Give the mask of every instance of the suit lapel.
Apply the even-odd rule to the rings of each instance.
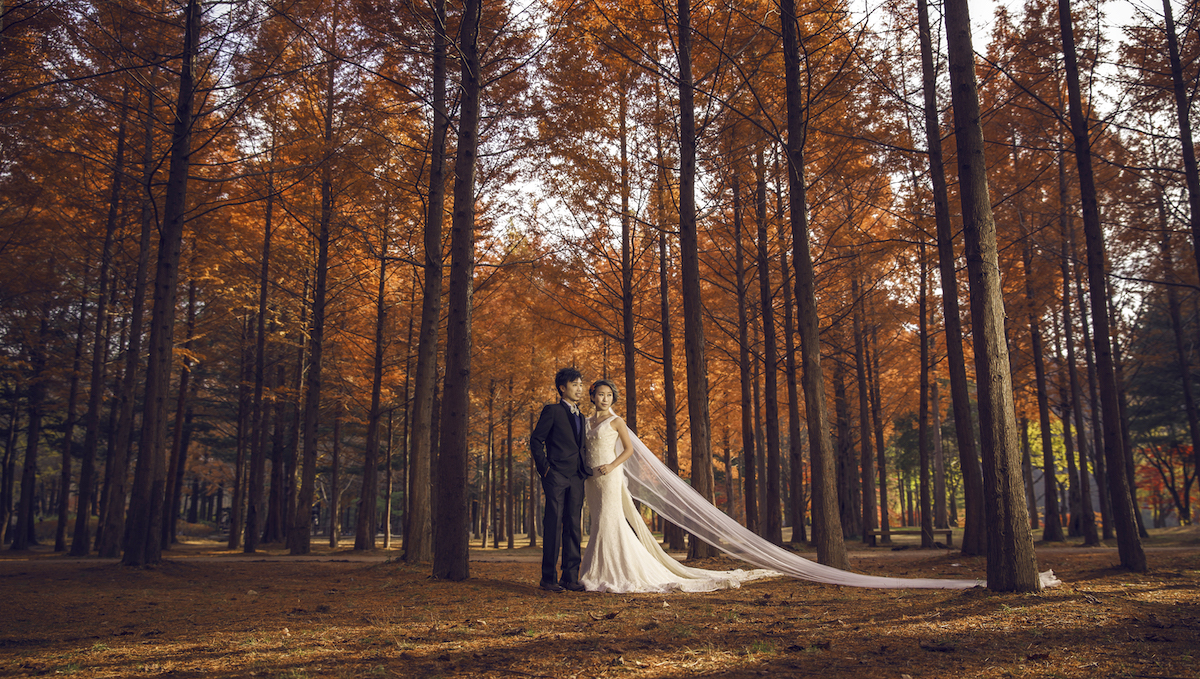
[[[570,407],[564,402],[560,400],[560,404],[565,412],[566,416],[577,446],[581,446],[582,436],[582,424],[579,419],[571,411]]]

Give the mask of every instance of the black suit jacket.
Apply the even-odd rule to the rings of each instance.
[[[576,476],[585,478],[592,475],[591,469],[587,467],[584,457],[586,418],[581,417],[580,431],[577,436],[572,425],[569,407],[561,402],[544,406],[537,423],[530,437],[530,448],[539,475],[545,477],[551,468],[569,478]]]

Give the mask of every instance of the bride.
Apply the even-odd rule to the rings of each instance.
[[[610,411],[618,391],[612,382],[602,378],[588,390],[597,413],[587,421],[586,462],[595,472],[585,483],[585,496],[591,519],[591,536],[582,560],[580,580],[586,590],[604,592],[708,591],[736,587],[747,580],[780,575],[829,584],[876,588],[962,589],[987,586],[983,579],[904,578],[864,575],[816,563],[767,541],[730,518],[659,461],[618,416]],[[701,539],[732,556],[762,568],[754,570],[715,571],[686,567],[663,552],[633,503],[633,497],[691,534],[690,539]],[[1061,583],[1050,570],[1041,573],[1041,587],[1054,587]]]
[[[695,592],[739,587],[742,582],[780,574],[770,570],[750,570],[714,571],[684,566],[666,553],[646,526],[635,506],[625,481],[624,465],[635,452],[630,430],[621,418],[612,413],[611,407],[617,396],[617,388],[610,380],[602,379],[592,385],[588,391],[597,414],[588,419],[586,461],[595,473],[585,481],[585,496],[591,520],[591,534],[582,560],[580,581],[588,591],[625,593],[678,591]]]

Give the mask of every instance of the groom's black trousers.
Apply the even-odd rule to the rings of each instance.
[[[545,495],[543,557],[541,583],[559,582],[569,584],[578,583],[581,554],[580,550],[581,536],[581,515],[584,499],[584,478],[577,476],[567,477],[551,467],[541,482]],[[561,579],[556,578],[556,564],[561,549],[562,574]]]

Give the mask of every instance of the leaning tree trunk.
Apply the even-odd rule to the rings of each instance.
[[[691,486],[705,499],[712,503],[714,495],[714,478],[712,466],[708,381],[703,322],[703,302],[700,289],[699,254],[695,197],[696,183],[696,140],[693,81],[691,55],[691,0],[677,0],[680,129],[679,217],[685,348],[692,469]],[[716,548],[692,537],[689,541],[689,558],[701,558],[718,555]]]
[[[1158,197],[1159,220],[1163,237],[1161,247],[1168,305],[1168,312],[1172,328],[1175,350],[1184,398],[1184,403],[1190,438],[1194,450],[1200,447],[1200,417],[1192,390],[1191,368],[1188,358],[1188,348],[1185,338],[1181,303],[1178,293],[1170,240],[1170,231],[1165,227],[1167,223],[1165,201],[1161,191]]]
[[[458,42],[461,65],[461,93],[458,147],[455,168],[454,201],[451,231],[451,261],[447,307],[446,368],[443,395],[437,475],[438,487],[432,576],[458,582],[469,577],[467,477],[471,363],[471,314],[474,262],[474,196],[482,83],[478,44],[482,0],[465,0]]]
[[[985,518],[992,531],[987,542],[988,588],[997,591],[1037,591],[1041,587],[1027,509],[1024,501],[1008,353],[1004,334],[1004,313],[995,225],[990,202],[967,0],[948,0],[945,5],[948,48],[964,228],[979,401]]]
[[[779,0],[784,54],[788,137],[786,149],[790,198],[790,222],[793,240],[793,256],[796,276],[795,293],[799,308],[798,327],[801,340],[802,376],[812,464],[813,533],[819,563],[845,569],[849,567],[837,503],[835,458],[828,426],[829,422],[820,352],[819,322],[816,308],[814,270],[809,243],[804,166],[805,112],[801,99],[798,27],[794,0]]]
[[[189,0],[185,10],[184,46],[171,146],[170,164],[160,237],[149,345],[144,410],[138,460],[131,496],[125,535],[123,561],[124,565],[137,566],[158,563],[161,559],[160,531],[167,471],[165,462],[166,414],[172,360],[179,266],[186,205],[193,103],[196,88],[194,63],[199,47],[202,0]]]
[[[1105,448],[1109,469],[1118,471],[1108,475],[1121,565],[1135,572],[1147,571],[1146,559],[1138,531],[1128,476],[1118,472],[1126,467],[1121,428],[1121,417],[1110,330],[1105,264],[1105,248],[1092,166],[1088,124],[1083,112],[1069,0],[1058,0],[1059,18],[1067,80],[1070,114],[1070,124],[1075,146],[1087,253],[1094,344],[1101,402]]]
[[[1069,264],[1069,253],[1073,250],[1069,217],[1065,210],[1060,210],[1060,225],[1062,246],[1060,260],[1060,273],[1062,280],[1062,315],[1064,327],[1064,341],[1066,345],[1066,368],[1070,392],[1070,398],[1079,452],[1079,475],[1081,510],[1081,527],[1085,540],[1085,546],[1095,546],[1100,544],[1095,521],[1095,514],[1091,500],[1091,493],[1088,469],[1088,440],[1083,416],[1082,391],[1077,374],[1073,320],[1071,314],[1071,280]]]
[[[964,489],[964,508],[965,520],[962,541],[962,553],[968,555],[982,555],[986,548],[983,500],[984,492],[971,414],[970,399],[965,366],[964,342],[961,325],[953,237],[943,160],[936,94],[936,75],[934,71],[929,19],[926,0],[919,0],[918,5],[922,61],[925,128],[934,196],[935,221],[937,232],[941,286],[952,403]]]
[[[428,201],[425,214],[423,280],[424,284],[412,407],[407,502],[403,534],[404,561],[411,563],[431,561],[433,554],[432,530],[431,475],[434,431],[432,427],[442,286],[442,230],[444,218],[445,174],[445,149],[449,122],[446,99],[446,60],[447,48],[445,0],[436,0],[434,7],[432,65],[432,103],[433,117],[430,142]]]

